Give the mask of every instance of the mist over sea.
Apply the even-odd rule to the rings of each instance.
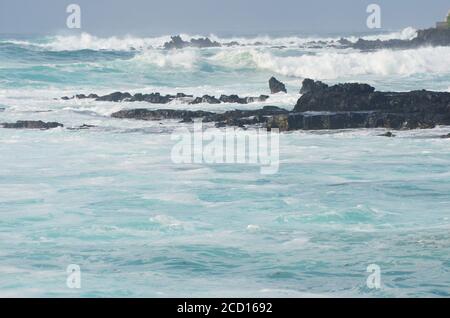
[[[311,78],[329,83],[364,82],[384,91],[406,91],[422,89],[450,92],[450,47],[427,47],[405,50],[382,50],[366,52],[340,47],[337,41],[342,37],[354,42],[362,34],[304,35],[284,34],[251,36],[181,35],[184,40],[205,36],[224,45],[217,48],[162,49],[171,36],[145,37],[100,37],[84,33],[76,35],[31,36],[0,35],[0,123],[21,120],[43,120],[63,123],[65,127],[45,131],[0,129],[0,296],[51,296],[85,297],[100,296],[171,297],[230,296],[255,297],[340,296],[349,297],[450,296],[450,139],[433,138],[450,132],[450,127],[396,132],[397,138],[378,137],[385,129],[289,132],[280,134],[280,168],[275,175],[261,175],[259,166],[231,164],[176,164],[171,161],[171,132],[177,127],[191,127],[176,121],[142,121],[112,118],[111,113],[130,108],[163,108],[218,111],[259,108],[272,105],[291,110],[300,96],[299,92],[303,78]],[[243,105],[222,103],[189,105],[176,101],[163,105],[135,102],[114,103],[85,99],[60,100],[64,96],[95,93],[99,95],[115,92],[208,95],[235,94],[242,96],[269,95],[268,79],[273,75],[286,84],[288,93],[272,95],[267,101]],[[381,267],[383,288],[373,291],[366,286],[367,268],[372,263]],[[362,35],[366,39],[412,39],[417,33],[412,27],[394,32]],[[82,289],[68,289],[66,268],[71,263],[81,267]],[[96,126],[87,130],[69,130],[84,124]]]

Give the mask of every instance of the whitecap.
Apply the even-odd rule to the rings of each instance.
[[[401,50],[381,50],[373,52],[361,52],[354,50],[331,50],[314,54],[295,56],[277,56],[270,52],[256,49],[246,49],[232,50],[221,52],[211,58],[211,61],[236,68],[244,68],[253,67],[274,72],[282,75],[302,78],[329,79],[367,75],[386,76],[396,75],[401,76],[409,76],[422,73],[429,74],[445,74],[450,73],[450,47],[424,47],[419,49]]]

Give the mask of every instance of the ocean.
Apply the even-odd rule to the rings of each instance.
[[[407,91],[419,89],[450,91],[450,47],[425,47],[412,50],[383,50],[366,52],[335,47],[340,36],[355,42],[359,35],[298,35],[290,33],[267,36],[206,36],[221,43],[238,42],[236,46],[215,48],[188,48],[168,51],[161,48],[171,37],[100,37],[84,33],[75,35],[32,36],[0,35],[0,123],[21,120],[43,120],[63,123],[65,127],[48,130],[0,129],[0,296],[65,297],[439,297],[450,296],[450,140],[434,137],[450,133],[450,127],[396,132],[396,138],[379,137],[385,129],[286,132],[280,134],[279,171],[271,175],[262,175],[258,165],[232,164],[179,164],[170,160],[174,142],[170,135],[177,126],[190,127],[175,121],[143,121],[112,118],[111,113],[128,108],[166,108],[215,111],[259,108],[272,105],[291,110],[299,97],[302,79],[311,78],[329,83],[364,82],[384,91]],[[60,98],[82,93],[108,94],[117,91],[170,94],[259,96],[270,93],[267,80],[273,75],[286,84],[288,92],[272,95],[267,101],[242,105],[221,103],[189,105],[176,100],[166,105],[123,102],[119,103]],[[417,33],[412,27],[393,32],[363,35],[365,39],[411,39]],[[67,269],[73,263],[80,268],[80,288],[70,288]],[[372,289],[367,283],[372,263],[380,267],[381,287]],[[67,129],[84,124],[96,126],[86,130]],[[183,34],[185,40],[199,36]]]

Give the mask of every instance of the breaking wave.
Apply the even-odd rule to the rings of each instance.
[[[192,49],[186,49],[184,50],[174,50],[170,51],[152,50],[148,50],[138,54],[131,60],[132,62],[155,65],[161,68],[176,68],[193,69],[196,65],[199,59],[199,55],[197,51]]]
[[[145,37],[127,36],[119,37],[115,36],[111,37],[100,37],[92,35],[88,33],[82,33],[78,35],[59,35],[48,37],[34,41],[32,40],[4,40],[0,41],[23,46],[31,46],[53,51],[99,50],[127,51],[134,50],[145,50],[151,48],[162,48],[165,42],[170,41],[170,35],[151,37]],[[294,36],[274,37],[266,35],[265,36],[243,37],[220,37],[211,33],[207,37],[222,44],[234,42],[242,46],[279,46],[292,47],[301,46],[314,41],[333,42],[337,41],[340,37],[302,36]],[[382,40],[399,39],[408,40],[413,38],[417,35],[417,31],[413,28],[409,27],[400,31],[388,33],[383,33],[361,36],[351,36],[343,37],[353,42],[357,41],[360,37],[367,40],[374,40],[378,39]],[[194,38],[199,38],[204,36],[198,35],[181,34],[182,39],[188,41]]]
[[[450,74],[450,47],[427,47],[410,50],[383,50],[372,52],[360,52],[353,50],[343,50],[325,51],[314,54],[308,54],[296,56],[276,56],[271,52],[254,49],[244,49],[223,51],[211,57],[211,61],[225,66],[238,68],[253,67],[274,72],[283,75],[303,78],[308,77],[322,79],[331,79],[359,75],[378,75],[383,76],[394,75],[407,76],[419,73]]]

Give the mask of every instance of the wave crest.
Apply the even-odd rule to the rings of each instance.
[[[230,50],[226,52],[221,52],[211,58],[212,62],[237,68],[252,67],[271,71],[283,75],[303,78],[308,77],[320,79],[332,79],[360,75],[373,75],[386,76],[393,75],[408,76],[419,73],[445,74],[450,72],[450,47],[427,47],[411,50],[396,51],[392,50],[383,50],[372,52],[360,52],[352,50],[323,52],[312,55],[288,56],[276,56],[270,52],[254,49]]]
[[[165,42],[170,41],[170,35],[151,37],[142,37],[130,36],[118,37],[114,36],[110,37],[100,37],[92,35],[88,33],[82,33],[78,35],[58,35],[33,41],[29,41],[11,40],[1,41],[22,46],[31,46],[53,51],[99,50],[123,51],[136,50],[145,50],[149,48],[162,48]],[[293,36],[275,37],[266,35],[249,37],[220,37],[210,33],[207,37],[224,45],[231,42],[236,42],[242,46],[272,46],[295,47],[303,46],[308,43],[316,41],[322,41],[326,43],[334,43],[341,37],[301,36]],[[411,27],[409,27],[400,31],[388,33],[384,33],[362,36],[361,38],[368,40],[385,40],[396,39],[409,40],[417,36],[417,30]],[[183,39],[189,41],[194,38],[199,38],[204,36],[198,35],[180,34]],[[343,37],[355,43],[360,37],[359,36],[345,36]]]
[[[183,50],[175,50],[164,52],[166,51],[148,50],[140,53],[135,56],[132,60],[132,62],[148,64],[157,66],[161,68],[178,68],[191,69],[195,68],[199,59],[198,54],[196,50],[188,49]]]

